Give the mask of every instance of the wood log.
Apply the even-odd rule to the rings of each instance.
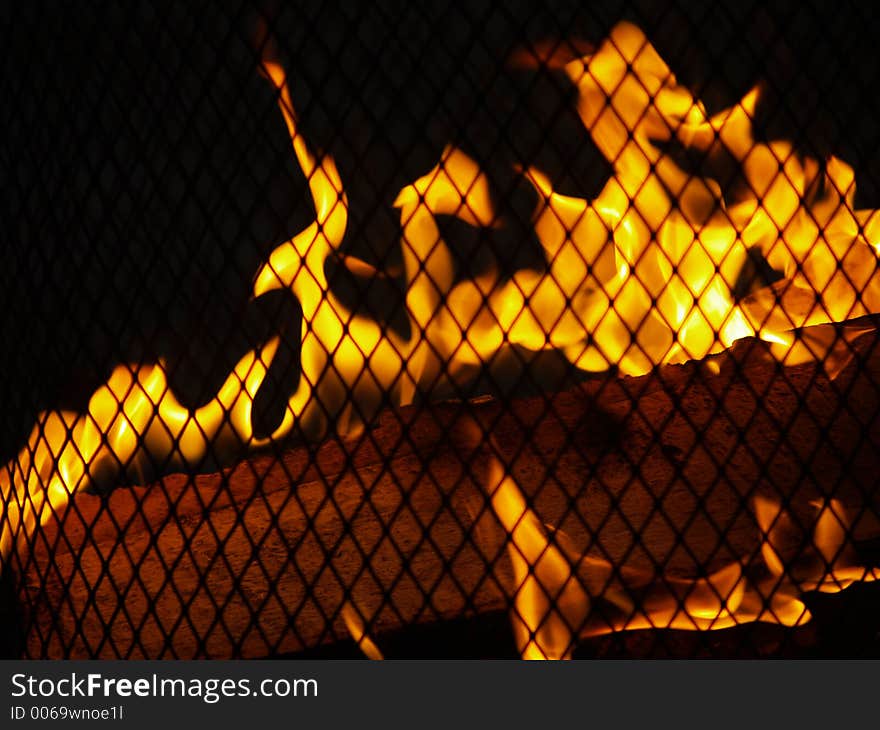
[[[120,488],[107,495],[78,494],[64,513],[41,529],[16,556],[17,595],[27,656],[126,658],[259,657],[308,649],[349,637],[341,612],[348,601],[364,614],[374,632],[506,609],[513,586],[503,531],[489,508],[484,487],[487,440],[474,439],[474,420],[493,445],[542,520],[567,534],[578,549],[620,565],[694,576],[756,552],[760,540],[748,503],[755,491],[789,500],[792,511],[807,513],[814,498],[832,494],[851,506],[869,509],[855,524],[856,537],[877,535],[880,454],[880,351],[873,331],[833,351],[835,379],[829,378],[827,361],[782,367],[760,341],[745,340],[706,361],[664,366],[640,378],[604,376],[547,396],[414,406],[384,413],[375,425],[353,440],[330,439],[316,447],[298,446],[255,455],[229,469],[209,475],[170,475],[146,487]]]

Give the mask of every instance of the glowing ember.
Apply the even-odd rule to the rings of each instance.
[[[500,226],[485,173],[463,151],[449,146],[434,169],[398,193],[410,337],[402,338],[372,319],[348,310],[330,288],[323,266],[332,256],[362,271],[370,267],[339,253],[348,223],[348,206],[342,179],[331,156],[316,157],[300,134],[284,69],[271,59],[262,68],[276,90],[298,164],[307,178],[315,210],[314,224],[276,248],[254,279],[253,296],[288,288],[302,306],[301,377],[279,424],[267,438],[256,439],[251,421],[253,401],[279,346],[277,338],[243,357],[211,402],[196,411],[185,409],[170,391],[164,364],[120,366],[92,397],[86,413],[42,413],[25,447],[0,476],[4,508],[0,530],[0,562],[79,489],[152,470],[196,469],[207,454],[258,448],[296,432],[318,439],[329,430],[349,435],[387,403],[402,405],[451,383],[464,383],[501,349],[514,345],[532,352],[555,350],[580,370],[643,374],[657,365],[707,356],[753,334],[773,343],[778,358],[790,364],[832,353],[834,342],[801,342],[795,329],[880,311],[880,278],[877,273],[880,218],[870,211],[853,211],[854,171],[836,157],[822,162],[796,154],[787,141],[756,142],[751,123],[762,92],[753,89],[739,104],[712,117],[677,80],[638,28],[620,23],[595,53],[563,65],[578,91],[578,112],[586,129],[614,172],[595,201],[560,195],[539,168],[518,170],[540,194],[532,224],[546,257],[546,271],[521,270],[508,277],[493,269],[465,282],[456,279],[450,248],[442,238],[436,216],[450,214],[479,229]],[[489,486],[493,509],[509,533],[517,584],[514,623],[524,657],[566,657],[577,636],[641,627],[712,629],[760,619],[794,626],[810,618],[798,596],[805,590],[833,591],[877,576],[857,566],[847,541],[847,516],[835,500],[818,506],[812,547],[789,559],[782,558],[789,529],[781,506],[757,499],[753,508],[762,532],[766,575],[756,582],[739,562],[700,580],[663,579],[617,570],[591,558],[567,554],[561,533],[550,538],[500,464],[494,462]],[[784,281],[739,301],[731,292],[751,255],[756,250]],[[693,176],[667,151],[673,147],[698,155],[707,170],[736,167],[737,176]],[[619,621],[599,620],[590,607],[600,597],[619,611]],[[350,610],[345,618],[358,643],[371,644],[358,617]],[[629,592],[634,585],[642,591],[637,601]]]

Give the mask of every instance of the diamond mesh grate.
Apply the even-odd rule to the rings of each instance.
[[[874,218],[853,211],[876,207],[879,172],[873,40],[877,20],[855,3],[596,3],[410,3],[205,6],[150,1],[114,7],[30,3],[3,11],[5,167],[2,340],[8,343],[3,382],[2,573],[3,653],[33,657],[169,658],[357,655],[375,641],[387,656],[747,656],[875,655],[878,413],[875,313],[879,313]],[[786,323],[813,357],[781,357],[773,338],[726,341],[722,325],[703,313],[711,281],[730,295],[732,308],[767,305],[754,329]],[[728,137],[736,116],[712,127],[713,140],[701,146],[694,113],[707,119],[737,109],[755,134],[740,159]],[[709,267],[704,281],[675,316],[663,299],[697,258]],[[520,331],[543,301],[534,281],[562,295],[563,309],[538,316],[538,346]],[[601,230],[601,248],[550,253],[548,229],[572,243],[580,230]],[[718,215],[735,241],[713,260],[711,231]],[[617,76],[590,62],[573,77],[573,61],[628,57]],[[477,282],[477,308],[458,307],[456,287]],[[310,230],[292,269],[279,252]],[[618,218],[594,212],[614,194],[625,199]],[[635,46],[616,30],[623,19],[646,34]],[[628,127],[619,145],[587,127]],[[688,338],[687,322],[712,334],[703,350]],[[663,237],[682,220],[696,233],[684,242]],[[294,425],[284,426],[297,392],[307,393]],[[761,185],[748,173],[769,161],[774,171]],[[797,191],[792,207],[780,206],[776,186]],[[670,127],[668,110],[687,95],[689,105]],[[758,83],[761,99],[754,110],[742,99]],[[622,329],[619,353],[602,338]],[[628,283],[610,283],[623,261]],[[342,333],[328,346],[326,322]],[[612,365],[595,367],[596,347]],[[582,103],[593,87],[605,100]],[[633,314],[628,296],[648,304]],[[736,217],[753,202],[747,225]]]

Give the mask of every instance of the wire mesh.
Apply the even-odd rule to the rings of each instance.
[[[3,382],[2,568],[5,653],[35,657],[224,657],[289,655],[652,656],[877,655],[875,548],[878,399],[873,315],[880,311],[876,265],[877,141],[872,17],[857,4],[768,3],[378,3],[360,8],[328,2],[214,7],[150,1],[115,7],[32,3],[3,10],[6,150],[3,342],[9,343]]]

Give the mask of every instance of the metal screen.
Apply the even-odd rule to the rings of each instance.
[[[876,71],[877,18],[857,3],[373,3],[192,4],[153,1],[123,4],[25,3],[4,7],[2,326],[2,602],[4,654],[29,657],[210,658],[288,656],[874,656],[878,653],[876,576],[878,396],[875,317],[880,308]]]

